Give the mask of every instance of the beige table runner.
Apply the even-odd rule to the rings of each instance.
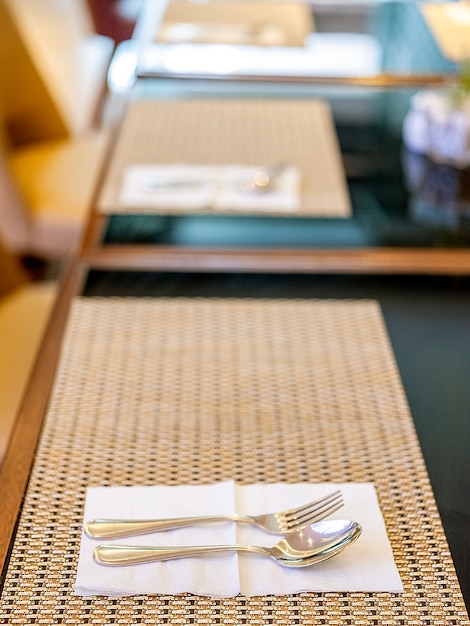
[[[337,137],[328,103],[315,100],[237,100],[196,99],[183,101],[138,101],[131,103],[123,121],[117,142],[98,202],[98,210],[104,214],[149,212],[149,209],[123,207],[119,200],[125,169],[133,164],[152,164],[223,165],[242,164],[258,166],[286,163],[298,167],[301,176],[300,209],[294,213],[287,211],[288,216],[348,218],[352,211]],[[188,208],[170,208],[164,213],[186,213]],[[269,215],[269,211],[263,210],[259,214]],[[284,213],[277,210],[276,215]]]
[[[370,301],[167,299],[79,299],[73,307],[55,384],[24,505],[0,603],[0,623],[139,624],[322,624],[468,624],[465,608],[378,303]],[[82,599],[73,595],[86,487],[102,485],[205,484],[230,478],[240,482],[374,482],[397,564],[404,586],[404,593],[304,593],[291,596],[213,599],[188,595]]]

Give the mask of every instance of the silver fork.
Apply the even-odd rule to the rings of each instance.
[[[84,527],[85,533],[90,537],[100,539],[120,538],[174,529],[200,524],[229,521],[253,524],[275,535],[283,535],[298,530],[324,518],[333,513],[343,506],[342,492],[338,490],[309,503],[289,510],[253,516],[245,515],[225,515],[143,520],[105,519],[97,519],[86,523]]]

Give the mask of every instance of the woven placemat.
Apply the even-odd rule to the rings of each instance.
[[[162,101],[147,100],[131,102],[124,117],[117,141],[98,201],[98,211],[105,214],[124,213],[149,213],[149,209],[123,207],[119,199],[124,173],[129,164],[196,164],[227,165],[236,164],[262,166],[284,163],[296,166],[301,174],[300,209],[294,212],[260,210],[259,214],[264,216],[285,214],[300,217],[325,217],[346,218],[351,216],[351,206],[337,138],[330,110],[326,102],[315,100],[238,100],[193,99]],[[164,213],[179,214],[196,213],[186,208],[167,208]]]
[[[73,306],[53,392],[24,505],[0,603],[0,623],[9,624],[274,624],[369,624],[469,624],[465,608],[404,393],[378,304],[372,301],[169,299],[79,299]],[[203,484],[231,478],[243,483],[374,481],[405,593],[305,593],[291,596],[215,599],[187,595],[84,599],[73,595],[86,487],[99,485]]]

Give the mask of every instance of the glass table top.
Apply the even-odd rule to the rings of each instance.
[[[258,6],[260,24],[275,22],[275,10],[268,0],[251,3],[225,0],[197,3],[175,0],[165,3],[149,0],[137,25],[134,38],[118,46],[109,73],[110,97],[119,118],[130,99],[176,99],[213,98],[322,99],[329,104],[334,120],[352,206],[350,219],[281,217],[264,217],[245,215],[169,215],[164,212],[147,215],[113,215],[107,221],[104,238],[106,244],[145,244],[200,248],[322,250],[364,249],[465,250],[470,242],[470,159],[459,166],[412,149],[404,141],[404,125],[420,93],[453,94],[463,69],[462,63],[470,54],[470,8],[463,3],[431,3],[364,1],[351,3],[342,1],[276,2],[276,8],[301,9],[309,24],[300,27],[302,41],[248,41],[234,42],[233,19],[238,28],[246,18],[246,4]],[[184,37],[168,36],[168,25],[186,23],[200,25],[201,19],[206,31],[191,40],[188,31]],[[198,23],[193,14],[184,22],[184,5],[205,11]],[[230,14],[236,4],[241,5],[230,23],[221,23],[224,8]],[[228,44],[216,39],[227,37]]]
[[[264,217],[244,215],[114,215],[110,218],[105,238],[106,243],[152,243],[178,245],[244,247],[335,248],[388,247],[461,248],[470,244],[470,175],[468,171],[435,162],[428,157],[411,152],[403,145],[402,122],[414,90],[365,90],[352,94],[336,92],[328,98],[334,118],[353,211],[350,219],[279,217]]]
[[[148,0],[137,25],[132,42],[125,42],[110,71],[110,84],[113,89],[125,88],[136,77],[192,76],[217,78],[226,80],[256,78],[312,79],[317,78],[376,78],[381,75],[412,76],[435,76],[455,73],[461,60],[469,55],[468,33],[469,9],[462,3],[427,3],[363,0],[356,2],[313,0],[306,2],[294,0],[211,0],[203,3],[186,0],[172,0],[165,2]]]

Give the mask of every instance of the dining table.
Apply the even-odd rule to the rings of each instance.
[[[468,436],[468,289],[446,278],[315,276],[300,274],[173,272],[101,270],[76,259],[64,280],[0,474],[3,572],[0,614],[3,624],[58,623],[271,623],[281,620],[287,624],[414,623],[467,624],[469,500],[466,487]],[[322,569],[316,584],[288,592],[279,591],[267,576],[263,592],[220,595],[195,588],[163,593],[164,570],[145,577],[146,593],[105,581],[110,568],[98,572],[99,588],[76,582],[83,557],[85,512],[91,489],[107,502],[106,489],[223,487],[228,480],[242,487],[297,489],[301,486],[338,486],[345,491],[367,486],[373,488],[401,587],[381,587],[379,545],[367,543],[368,507],[364,504],[354,511],[365,531],[350,550],[352,564],[348,576],[341,575],[341,555],[331,560],[339,570],[340,587],[322,588]],[[361,556],[372,550],[365,569],[378,572],[365,582],[360,573]],[[217,562],[216,581],[224,579],[225,560]],[[129,509],[125,497],[120,509]]]
[[[119,259],[130,267],[178,270],[198,269],[379,274],[468,275],[470,269],[468,167],[415,146],[427,117],[417,119],[415,135],[410,129],[412,116],[425,94],[446,94],[450,102],[464,81],[466,7],[454,3],[366,2],[362,4],[310,2],[311,26],[301,45],[265,45],[183,41],[161,42],[157,35],[169,12],[182,10],[183,1],[158,2],[147,0],[132,39],[117,46],[109,71],[108,123],[115,131],[100,190],[94,201],[83,253],[89,261],[106,269]],[[271,168],[283,161],[297,168],[300,210],[255,210],[207,211],[197,207],[151,206],[152,196],[133,204],[122,197],[125,169],[133,164],[164,164],[165,160],[185,166],[225,164]],[[211,5],[220,20],[220,2],[192,3],[188,23],[194,23],[193,11],[210,12]],[[269,23],[270,2],[259,0],[249,7],[260,11]],[[278,6],[299,7],[305,12],[306,2],[289,2]],[[315,141],[316,125],[323,129]],[[227,4],[228,22],[233,3]],[[240,16],[247,3],[241,1]],[[342,198],[331,198],[340,191]]]
[[[200,69],[199,59],[219,59],[215,42],[163,42],[158,39],[168,3],[147,0],[132,39],[117,46],[109,75],[109,148],[99,176],[80,247],[61,267],[59,292],[0,469],[0,622],[7,624],[395,624],[470,624],[470,502],[468,486],[470,335],[468,168],[443,163],[407,148],[403,125],[421,90],[454,86],[460,69],[430,26],[433,17],[412,3],[312,3],[311,33],[302,44],[280,46],[290,64],[280,66],[277,45],[234,44],[239,66]],[[348,518],[363,528],[354,545],[324,562],[295,570],[254,555],[226,555],[117,567],[97,563],[98,541],[84,531],[92,517],[154,518],[208,514],[262,514],[300,505],[327,490],[340,490],[345,504],[326,519]],[[126,537],[125,544],[160,546],[188,544],[279,541],[238,523]],[[334,67],[319,65],[315,47],[342,50]],[[267,192],[251,189],[259,175],[276,179]],[[174,65],[182,45],[191,67]],[[355,51],[355,70],[348,66],[344,50]],[[361,26],[352,38],[336,27]],[[252,54],[251,70],[242,65],[245,53]]]

